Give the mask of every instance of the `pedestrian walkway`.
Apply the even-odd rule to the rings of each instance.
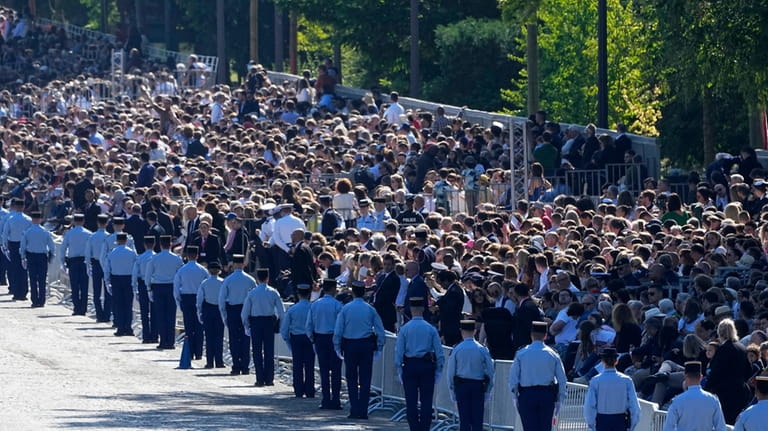
[[[253,375],[231,377],[228,369],[202,370],[203,362],[195,360],[196,370],[176,370],[180,350],[160,351],[131,337],[114,337],[111,326],[86,317],[72,316],[69,308],[54,304],[32,310],[27,303],[11,301],[9,294],[0,298],[0,316],[3,323],[0,335],[0,430],[124,430],[147,429],[174,430],[313,430],[322,431],[373,430],[402,430],[404,423],[391,423],[385,415],[373,415],[369,421],[356,422],[346,419],[347,411],[318,411],[319,399],[295,399],[289,387],[276,380],[276,387],[255,388]]]

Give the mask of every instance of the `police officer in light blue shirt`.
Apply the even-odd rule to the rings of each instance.
[[[158,338],[156,327],[156,321],[157,317],[154,308],[154,304],[150,295],[149,287],[144,278],[149,260],[154,256],[155,236],[149,235],[144,237],[144,252],[137,258],[132,271],[132,285],[140,306],[140,315],[142,327],[142,343],[147,344],[156,343]]]
[[[373,307],[364,301],[365,284],[354,280],[351,284],[354,299],[343,307],[337,318],[333,337],[334,347],[338,356],[345,361],[346,376],[350,406],[350,419],[367,419],[368,406],[372,373],[373,362],[380,354],[385,341],[385,332],[380,316]]]
[[[84,221],[84,214],[74,214],[73,219],[73,225],[63,236],[60,252],[60,257],[62,265],[68,269],[69,280],[73,305],[73,315],[85,315],[87,310],[88,294],[88,284],[89,284],[85,254],[88,241],[92,233],[83,227]]]
[[[274,338],[278,328],[277,321],[284,316],[284,307],[278,292],[268,285],[269,277],[269,270],[265,268],[256,270],[257,286],[249,291],[242,308],[241,317],[246,334],[250,336],[253,350],[253,360],[256,377],[255,386],[274,386]]]
[[[367,199],[363,199],[359,201],[360,213],[357,219],[357,229],[360,230],[364,228],[374,231],[376,227],[376,218],[370,210],[371,201]],[[381,230],[383,231],[383,227]]]
[[[604,348],[601,353],[604,371],[590,380],[584,407],[584,417],[591,431],[633,431],[640,420],[640,407],[632,379],[625,375],[616,371],[615,367],[618,356],[616,349],[612,348]]]
[[[315,398],[314,372],[315,354],[310,340],[306,332],[306,323],[310,308],[309,297],[311,293],[311,286],[307,284],[298,284],[297,291],[299,301],[288,309],[285,314],[280,326],[280,332],[281,336],[291,350],[292,355],[293,379],[293,385],[295,397],[300,398],[304,395],[308,398]]]
[[[10,289],[8,282],[7,274],[9,269],[10,263],[3,247],[0,247],[0,285],[8,285],[9,287],[9,294],[13,293]],[[5,209],[6,195],[0,193],[0,235],[3,231],[3,226],[6,219],[9,214],[9,210]]]
[[[434,327],[423,319],[423,315],[426,305],[425,297],[410,297],[409,302],[412,318],[400,330],[397,337],[394,362],[404,388],[406,403],[406,415],[411,431],[429,431],[432,419],[432,399],[435,383],[439,378],[443,368],[444,356],[438,332]]]
[[[117,329],[115,336],[130,336],[134,335],[131,327],[133,315],[132,306],[133,302],[132,273],[137,257],[136,252],[127,246],[128,235],[120,232],[116,237],[117,245],[105,258],[103,267],[108,290],[113,300],[114,323]]]
[[[538,431],[551,429],[553,417],[557,415],[560,403],[566,398],[566,384],[567,380],[562,362],[558,354],[552,349],[542,343],[547,333],[547,323],[534,321],[531,328],[531,335],[532,343],[518,351],[512,365],[509,382],[509,387],[512,392],[513,401],[517,404],[524,430]]]
[[[86,246],[86,261],[88,274],[91,278],[92,284],[94,305],[97,322],[109,322],[110,320],[112,299],[110,294],[106,291],[105,286],[103,268],[101,260],[101,253],[106,237],[110,235],[106,231],[106,227],[109,219],[106,214],[99,214],[97,217],[97,223],[98,229],[90,237]]]
[[[721,406],[717,397],[701,388],[702,370],[702,362],[694,361],[684,363],[685,386],[687,390],[674,398],[668,410],[663,431],[726,431],[726,425]]]
[[[122,233],[125,225],[125,219],[122,217],[113,217],[112,224],[114,231],[113,233],[108,235],[104,240],[100,254],[100,259],[103,263],[105,257],[117,246],[116,238],[119,233]],[[130,234],[128,234],[128,239],[125,245],[129,248],[135,250],[134,240]]]
[[[483,431],[484,401],[488,400],[494,384],[494,368],[493,361],[487,348],[476,341],[474,335],[476,324],[475,320],[460,320],[460,328],[463,341],[455,346],[448,359],[446,369],[446,375],[452,399],[456,401],[458,410],[461,430],[476,431]]]
[[[178,306],[182,311],[185,334],[187,338],[194,359],[198,360],[202,359],[203,347],[203,329],[197,315],[196,298],[200,285],[208,278],[209,274],[207,270],[197,262],[198,252],[198,246],[187,246],[185,250],[188,262],[178,270],[174,278],[174,297]]]
[[[389,212],[386,208],[386,199],[382,197],[377,197],[373,199],[374,205],[374,210],[372,214],[375,220],[373,228],[370,229],[375,232],[384,232],[386,224],[390,219],[391,221],[391,216]]]
[[[342,308],[342,304],[335,298],[337,290],[337,281],[333,279],[323,279],[322,284],[323,296],[311,304],[306,323],[306,334],[314,344],[317,355],[321,385],[322,397],[320,409],[335,410],[341,410],[340,396],[341,380],[341,360],[335,353],[333,343],[333,335],[337,317]]]
[[[765,430],[768,425],[768,376],[757,376],[755,380],[755,395],[757,399],[757,404],[751,406],[742,412],[739,416],[735,424],[733,431],[760,431]]]
[[[28,288],[27,271],[22,264],[22,259],[23,253],[20,252],[20,242],[24,231],[32,224],[30,218],[23,213],[24,201],[18,198],[14,198],[11,202],[11,212],[6,216],[3,226],[1,238],[4,251],[9,260],[8,276],[9,288],[13,296],[13,300],[26,300]]]
[[[229,346],[232,359],[232,366],[231,375],[249,374],[250,352],[250,340],[245,330],[241,316],[244,303],[249,291],[257,286],[253,277],[243,272],[244,255],[234,255],[232,260],[234,271],[224,279],[220,291],[218,303],[223,322],[227,325],[229,336]]]
[[[197,292],[196,299],[198,318],[202,325],[205,338],[206,356],[206,361],[205,368],[224,368],[223,355],[223,344],[224,324],[219,311],[219,298],[223,279],[218,275],[221,271],[221,266],[219,262],[213,261],[208,264],[209,277],[204,281],[200,285]]]
[[[150,286],[153,300],[157,314],[157,330],[160,340],[158,349],[175,349],[175,334],[176,302],[173,295],[173,284],[176,273],[183,265],[182,259],[170,251],[172,239],[170,235],[162,235],[160,239],[161,251],[152,257],[147,264],[144,279]]]
[[[48,264],[53,261],[54,254],[56,249],[51,233],[41,226],[42,220],[42,214],[38,210],[30,213],[32,225],[25,230],[22,235],[19,248],[22,258],[22,267],[27,270],[29,277],[30,297],[33,308],[45,306],[46,292]]]

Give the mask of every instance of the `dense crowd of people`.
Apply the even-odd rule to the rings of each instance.
[[[600,352],[608,346],[618,352],[617,369],[631,376],[640,397],[663,404],[683,390],[683,364],[691,359],[704,363],[704,388],[719,397],[726,421],[731,424],[753,398],[754,379],[768,367],[768,281],[767,174],[748,147],[737,158],[722,156],[690,184],[692,200],[672,192],[666,179],[643,178],[640,193],[634,193],[617,178],[600,188],[600,199],[560,192],[546,177],[561,166],[586,167],[637,160],[622,125],[616,138],[571,128],[563,132],[540,112],[528,124],[534,160],[527,199],[511,200],[509,132],[496,125],[487,128],[437,112],[405,110],[394,91],[386,100],[376,91],[359,100],[345,100],[334,94],[338,70],[328,61],[295,82],[272,82],[261,65],[251,64],[243,86],[182,84],[158,63],[147,71],[131,70],[142,78],[111,100],[98,99],[93,83],[109,66],[93,63],[86,51],[103,45],[71,38],[58,28],[40,28],[29,18],[4,8],[0,14],[1,78],[7,85],[0,95],[0,130],[3,200],[14,201],[14,211],[0,220],[3,243],[2,269],[17,300],[25,299],[27,281],[11,275],[22,258],[9,219],[35,213],[45,228],[60,235],[79,228],[131,247],[139,256],[149,249],[179,256],[216,274],[257,273],[285,298],[299,299],[299,287],[311,287],[306,299],[316,303],[328,279],[342,287],[338,300],[364,297],[375,309],[385,330],[395,332],[412,317],[408,297],[424,298],[423,319],[439,330],[441,343],[451,346],[462,341],[460,320],[470,318],[478,322],[473,336],[497,359],[513,359],[518,349],[530,344],[533,321],[549,323],[545,341],[561,356],[569,380],[586,383],[601,371]],[[119,322],[118,332],[130,331],[125,311],[111,313],[109,247],[88,246],[85,258],[99,320]],[[202,357],[202,329],[186,328],[198,334],[195,357]],[[140,270],[145,297],[153,274]],[[353,294],[351,286],[363,283],[366,292]],[[247,372],[247,355],[236,371]],[[208,363],[220,366],[220,351]],[[167,333],[160,346],[172,347]]]

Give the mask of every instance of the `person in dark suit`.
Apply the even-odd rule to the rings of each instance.
[[[747,405],[752,396],[747,383],[753,373],[745,348],[738,342],[738,338],[734,323],[731,319],[725,319],[719,323],[717,330],[720,346],[709,363],[710,373],[704,388],[719,397],[726,423],[733,425],[739,414]]]
[[[437,259],[434,251],[427,241],[428,233],[425,229],[419,229],[414,232],[414,237],[417,245],[415,250],[417,254],[417,259],[420,266],[420,274],[422,275],[432,270],[431,264]]]
[[[217,235],[222,245],[226,243],[226,224],[224,215],[219,211],[215,203],[210,202],[205,205],[204,211],[212,217],[211,226],[212,229],[211,232]]]
[[[377,285],[373,299],[373,305],[379,315],[386,330],[394,333],[397,320],[395,302],[400,286],[400,280],[395,270],[395,257],[391,254],[386,254],[383,258],[383,271],[385,274]]]
[[[158,222],[164,230],[166,235],[170,235],[173,236],[174,232],[174,227],[170,215],[165,212],[163,207],[162,200],[161,196],[153,196],[150,201],[151,206],[153,211],[157,212],[157,218]]]
[[[340,214],[332,208],[332,197],[329,195],[323,195],[318,197],[318,200],[321,206],[322,217],[321,222],[321,232],[327,239],[331,239],[333,236],[335,228],[345,228],[345,224]]]
[[[460,326],[465,295],[463,289],[457,284],[458,276],[454,271],[448,270],[440,270],[437,274],[436,280],[439,285],[446,290],[445,294],[436,301],[439,319],[440,331],[444,344],[448,346],[453,346],[462,341]]]
[[[419,263],[414,261],[408,261],[405,266],[405,275],[410,281],[407,290],[406,298],[420,297],[425,299],[430,297],[429,291],[422,275],[419,274]],[[425,308],[422,315],[425,321],[430,322],[432,321],[432,314],[427,307]],[[404,315],[409,319],[411,318],[410,306],[410,302],[406,301],[403,308]]]
[[[296,229],[291,235],[291,281],[294,288],[300,284],[314,285],[318,279],[317,271],[314,262],[314,255],[310,247],[304,241],[304,230],[300,229]]]
[[[137,239],[134,242],[137,254],[141,255],[145,250],[144,241],[137,240],[145,236],[149,230],[149,226],[146,221],[141,218],[141,206],[137,204],[133,204],[130,210],[131,215],[126,219],[124,231],[132,237]],[[155,242],[157,243],[159,237],[155,237]]]
[[[86,202],[83,206],[82,214],[83,212],[85,219],[84,227],[94,233],[98,228],[98,217],[101,212],[101,207],[96,203],[94,190],[90,189],[85,192],[85,196],[84,198]]]
[[[85,177],[75,184],[72,197],[74,206],[78,208],[84,207],[83,206],[90,201],[86,201],[86,191],[96,189],[92,181],[94,177],[95,173],[93,169],[90,168],[85,170]]]
[[[198,229],[200,221],[200,218],[197,213],[197,208],[193,206],[189,206],[185,208],[185,215],[187,219],[186,228],[185,248],[190,245],[194,235]]]
[[[229,213],[226,217],[230,230],[230,232],[226,239],[224,247],[226,262],[231,262],[234,255],[240,254],[246,256],[248,251],[249,239],[247,234],[242,225],[242,220],[237,217],[234,213]]]
[[[191,244],[197,246],[199,251],[198,258],[198,263],[206,265],[212,262],[217,262],[221,264],[222,247],[218,237],[211,232],[211,228],[208,221],[203,220],[199,224],[199,228],[198,233],[192,241]]]
[[[158,216],[155,211],[151,211],[146,214],[146,216],[148,227],[146,234],[146,236],[155,236],[155,247],[154,251],[158,254],[161,250],[160,245],[160,237],[167,234],[165,230],[158,222]]]
[[[622,123],[618,123],[616,126],[617,135],[615,139],[614,144],[616,151],[620,152],[622,155],[628,150],[632,149],[632,144],[631,140],[627,135],[627,130],[626,125]]]
[[[530,296],[530,290],[527,284],[521,283],[517,283],[512,287],[513,291],[513,296],[518,305],[514,317],[514,324],[512,332],[513,339],[512,340],[514,352],[531,343],[531,329],[534,321],[543,321],[543,314],[538,306]]]

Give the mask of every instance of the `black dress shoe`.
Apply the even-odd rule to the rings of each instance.
[[[267,382],[266,381],[265,386],[274,386],[274,382]]]
[[[230,375],[238,375],[240,374],[240,370],[237,370],[233,369],[232,371],[231,369]]]
[[[243,375],[249,375],[250,373],[248,369],[244,369],[246,370],[241,370],[240,374],[241,373]]]
[[[257,387],[263,387],[265,383],[259,382],[258,381],[254,383],[254,386]]]
[[[202,360],[202,355],[196,355],[195,357],[194,355],[194,360]]]
[[[213,364],[208,363],[206,364],[205,364],[204,368],[207,369],[211,369],[213,368]]]
[[[142,344],[153,344],[157,342],[156,340],[142,340]]]
[[[330,410],[343,410],[343,408],[340,404],[338,405],[333,405],[327,408]]]
[[[222,364],[217,364],[219,365],[215,365],[215,368],[226,368],[226,365]]]
[[[107,323],[111,321],[109,319],[105,319],[101,318],[102,319],[96,319],[97,323]]]
[[[315,394],[305,394],[305,397],[308,398],[315,398]]]

